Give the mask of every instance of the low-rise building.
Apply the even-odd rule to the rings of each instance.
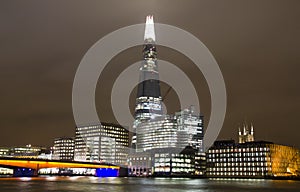
[[[207,177],[219,177],[242,178],[262,178],[285,177],[300,177],[300,150],[293,147],[276,144],[264,141],[257,141],[241,143],[235,143],[234,140],[226,140],[224,141],[216,141],[213,146],[209,148],[206,157],[207,160],[206,165],[207,165],[206,172]]]
[[[54,140],[53,153],[53,159],[58,160],[65,160],[70,161],[74,159],[74,139],[72,138],[57,138]]]
[[[0,157],[3,157],[11,155],[10,154],[10,148],[6,147],[0,147]]]
[[[128,171],[128,176],[161,176],[174,177],[178,176],[183,177],[204,176],[205,170],[205,153],[201,153],[196,149],[190,146],[185,147],[187,148],[169,148],[153,149],[146,152],[135,153],[129,154]]]

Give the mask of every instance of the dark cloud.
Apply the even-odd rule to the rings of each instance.
[[[192,0],[188,1],[172,0],[144,0],[74,1],[18,1],[8,0],[0,2],[0,58],[1,74],[0,79],[1,93],[0,97],[1,107],[0,114],[1,146],[31,143],[37,145],[51,145],[53,138],[63,136],[73,136],[75,125],[72,114],[71,95],[73,78],[82,57],[89,48],[104,35],[121,27],[144,22],[146,15],[153,14],[156,22],[170,24],[189,31],[203,41],[215,57],[223,73],[228,93],[228,107],[225,122],[219,138],[223,139],[236,138],[238,125],[245,121],[254,123],[257,139],[270,141],[300,147],[299,139],[300,89],[300,61],[300,23],[299,0],[277,1],[273,0],[241,1],[237,0],[219,1],[206,1]],[[141,59],[141,48],[135,47],[124,52],[114,58],[99,80],[97,88],[97,109],[103,121],[114,121],[109,104],[111,87],[118,74],[127,66]],[[159,57],[170,61],[186,72],[193,81],[200,97],[200,103],[207,124],[210,111],[210,100],[207,85],[202,75],[189,60],[179,53],[164,47],[159,47]],[[170,92],[166,100],[170,112],[178,110],[178,105],[171,104],[177,99],[176,92]],[[166,93],[168,86],[163,84],[162,93]],[[132,92],[131,107],[134,100],[134,91]]]

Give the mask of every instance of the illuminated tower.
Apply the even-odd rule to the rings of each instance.
[[[252,124],[251,123],[251,128],[249,132],[248,127],[249,126],[245,125],[243,127],[243,131],[242,133],[239,127],[239,143],[251,142],[254,141],[254,129]]]
[[[251,126],[250,134],[248,134],[248,139],[247,137],[248,141],[249,142],[255,141],[254,140],[254,129],[252,123]]]
[[[157,55],[155,41],[155,36],[153,16],[147,16],[146,21],[144,37],[143,56],[143,60],[141,64],[140,71],[140,84],[138,85],[138,89],[136,101],[135,112],[135,119],[134,126],[135,128],[138,124],[162,115],[161,95],[160,91],[159,76],[157,64]]]

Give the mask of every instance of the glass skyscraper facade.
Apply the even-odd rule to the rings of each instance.
[[[196,115],[191,107],[180,112],[175,113],[175,115],[163,115],[147,121],[140,123],[136,132],[136,152],[142,152],[153,149],[164,148],[179,148],[183,149],[187,146],[191,146],[196,149],[200,152],[203,152],[203,117],[199,115]]]
[[[203,120],[202,116],[197,115],[196,116],[192,107],[179,112],[174,115],[168,115],[162,114],[161,94],[160,91],[158,66],[157,65],[157,53],[155,43],[155,34],[153,16],[147,16],[145,28],[143,52],[143,60],[140,69],[140,82],[138,86],[138,91],[136,100],[134,128],[136,133],[135,139],[134,141],[137,152],[144,152],[151,149],[175,147],[184,149],[187,146],[191,146],[195,148],[199,151],[203,151]]]
[[[143,52],[143,60],[141,64],[140,71],[140,82],[138,87],[135,110],[135,118],[134,127],[137,127],[140,122],[146,121],[152,118],[162,115],[161,95],[159,81],[159,76],[157,62],[157,54],[155,42],[155,34],[154,27],[153,16],[147,16],[145,30]]]
[[[142,152],[153,149],[160,148],[176,147],[177,143],[177,123],[173,116],[163,115],[165,116],[161,116],[149,121],[140,123],[137,130],[136,131],[136,136],[137,140],[136,149],[137,152]]]
[[[157,63],[157,53],[155,43],[155,37],[153,17],[149,15],[146,20],[143,51],[143,60],[140,69],[140,81],[137,94],[135,112],[135,119],[133,127],[136,133],[133,142],[136,151],[130,153],[128,160],[129,176],[147,176],[151,175],[164,176],[179,176],[204,175],[205,154],[203,152],[203,117],[199,115],[195,114],[193,107],[181,111],[172,115],[163,114],[159,80],[159,75]]]
[[[175,118],[177,122],[177,147],[179,148],[183,148],[187,146],[191,146],[199,152],[204,152],[203,139],[204,135],[203,122],[203,116],[202,116],[195,114],[194,107],[190,105],[190,108],[183,110],[179,112],[175,113]]]

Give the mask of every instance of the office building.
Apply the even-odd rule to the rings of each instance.
[[[180,148],[184,148],[187,146],[191,146],[199,152],[204,152],[203,138],[204,138],[203,120],[203,116],[199,115],[195,113],[194,106],[190,106],[190,107],[179,112],[175,113],[175,118],[177,122],[177,147]]]
[[[139,124],[136,135],[136,152],[131,153],[129,156],[129,175],[136,176],[147,176],[151,175],[162,176],[185,176],[204,175],[205,171],[205,156],[203,144],[203,117],[195,114],[191,107],[189,108],[177,113],[174,115],[163,115]],[[183,153],[188,151],[186,147],[190,147],[189,153]]]
[[[0,147],[0,157],[5,157],[10,155],[10,148],[6,147]]]
[[[176,119],[172,116],[166,115],[162,115],[164,116],[156,117],[155,119],[140,123],[137,130],[136,131],[136,152],[144,152],[153,149],[161,148],[176,147],[177,143],[177,124]]]
[[[184,177],[199,177],[204,176],[205,172],[205,153],[199,153],[197,150],[190,146],[188,146],[183,149],[179,148],[165,148],[153,149],[146,152],[136,153],[130,154],[129,157],[128,172],[129,176],[156,176],[177,177],[175,176]]]
[[[153,160],[152,162],[153,157],[151,156],[153,156],[150,152],[141,152],[139,153],[133,152],[128,155],[128,176],[134,176],[132,177],[138,176],[142,176],[146,177],[147,176],[151,176],[153,172],[152,170],[153,164]]]
[[[47,153],[50,153],[48,149],[46,147],[42,147],[32,146],[31,144],[27,144],[29,145],[23,146],[11,147],[10,150],[9,155],[13,157],[20,157],[25,158],[23,157],[30,158],[38,158],[39,155]]]
[[[293,147],[276,144],[265,141],[253,141],[249,142],[235,143],[234,140],[226,140],[224,141],[216,141],[212,147],[210,147],[206,156],[207,164],[206,173],[207,177],[247,178],[277,178],[275,177],[291,178],[300,176],[300,150]]]
[[[187,146],[191,146],[198,150],[199,152],[203,152],[204,147],[203,144],[203,135],[204,137],[203,128],[203,117],[199,115],[195,114],[192,105],[191,107],[182,111],[175,113],[175,115],[163,115],[144,122],[140,123],[136,132],[136,152],[144,152],[148,150],[154,149],[167,148],[179,148],[183,149]]]
[[[49,148],[43,147],[31,146],[33,145],[29,144],[25,146],[7,147],[1,147],[0,150],[0,157],[4,157],[29,158],[46,158],[47,155],[47,159],[51,159],[51,152]]]
[[[65,160],[69,161],[74,159],[74,139],[72,138],[58,138],[54,140],[53,153],[53,159],[58,160]]]
[[[101,124],[82,126],[76,128],[75,145],[74,155],[74,159],[79,161],[104,162],[119,165],[123,165],[127,164],[127,160],[129,140],[129,131],[125,128],[119,125],[110,123],[101,123]]]

